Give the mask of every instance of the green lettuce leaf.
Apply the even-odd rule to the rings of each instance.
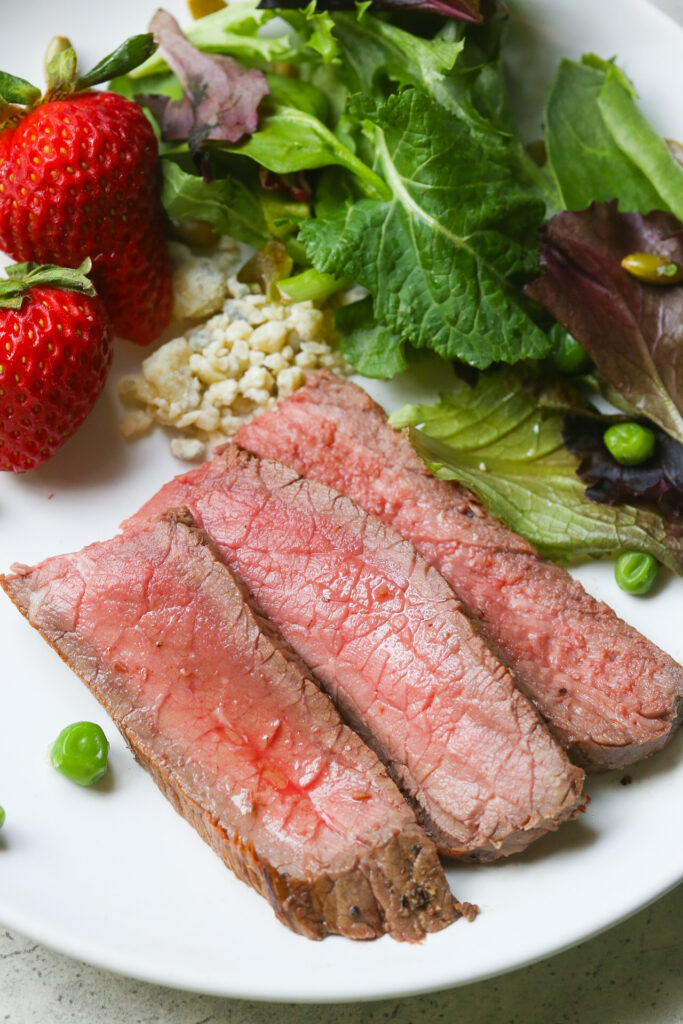
[[[335,15],[335,35],[339,42],[344,58],[344,74],[352,92],[364,92],[384,99],[387,94],[387,80],[417,87],[438,101],[449,106],[456,104],[451,95],[447,76],[464,48],[464,41],[458,37],[445,39],[424,39],[367,13],[359,19],[355,14],[340,12]]]
[[[648,552],[677,573],[683,573],[683,523],[667,520],[654,511],[623,504],[612,506],[590,501],[576,473],[579,460],[563,446],[562,427],[566,407],[551,396],[539,397],[527,386],[522,372],[504,368],[481,376],[473,388],[461,382],[435,406],[406,406],[389,418],[394,427],[411,427],[411,436],[417,451],[439,479],[456,480],[480,496],[492,514],[533,543],[544,556],[567,562],[614,555],[627,549]]]
[[[683,168],[675,159],[664,141],[649,123],[638,107],[634,90],[626,76],[615,64],[587,54],[580,63],[567,60],[562,61],[550,90],[545,113],[546,143],[549,164],[561,196],[563,209],[582,210],[595,200],[618,199],[621,211],[646,213],[655,209],[672,212],[683,220]]]
[[[292,41],[284,34],[264,36],[259,34],[259,28],[277,16],[277,12],[258,9],[259,0],[237,0],[224,8],[193,22],[183,30],[185,37],[198,49],[211,53],[227,54],[248,66],[261,66],[272,61],[287,60],[292,56]],[[141,79],[149,75],[169,71],[164,56],[157,52],[130,73],[132,79]]]
[[[256,187],[251,187],[236,177],[225,175],[207,182],[203,178],[188,172],[171,159],[165,158],[161,160],[162,174],[162,202],[169,217],[174,220],[207,220],[217,233],[226,235],[259,249],[273,237],[283,237],[291,231],[291,227],[284,231],[280,229],[309,215],[308,204],[294,202],[277,193],[267,193]]]
[[[301,110],[286,105],[275,109],[261,118],[259,127],[246,142],[230,148],[230,152],[243,156],[247,156],[269,170],[278,173],[288,173],[336,165],[343,167],[355,175],[361,188],[370,196],[383,197],[389,194],[386,186],[373,170],[356,157],[319,119]]]
[[[552,343],[530,316],[531,308],[517,284],[532,275],[536,265],[538,234],[545,206],[517,182],[505,141],[495,129],[473,132],[464,120],[446,118],[441,107],[418,90],[410,87],[381,104],[358,101],[355,109],[372,141],[377,157],[375,168],[389,187],[388,200],[362,200],[303,225],[300,234],[312,263],[321,271],[353,279],[367,288],[374,298],[374,316],[378,326],[417,348],[428,348],[449,359],[457,358],[482,369],[495,361],[512,362],[546,355]],[[389,375],[396,359],[393,351],[384,372]]]
[[[540,196],[551,210],[559,208],[558,194],[550,176],[541,172],[528,155],[518,135],[511,112],[502,72],[501,45],[505,23],[503,16],[492,17],[482,26],[469,26],[464,34],[462,25],[450,22],[432,39],[423,39],[388,22],[365,13],[362,18],[343,12],[335,14],[335,34],[342,50],[344,72],[350,90],[385,99],[395,90],[395,84],[414,86],[441,106],[448,115],[462,119],[473,134],[480,132],[488,138],[494,125],[508,145],[510,163],[517,177]]]
[[[339,308],[335,316],[335,326],[340,334],[340,349],[345,359],[365,376],[373,378],[389,378],[407,369],[408,361],[404,351],[405,343],[376,321],[374,315],[372,298],[369,296],[361,300]]]

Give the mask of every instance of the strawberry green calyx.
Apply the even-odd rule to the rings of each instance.
[[[0,98],[9,104],[30,105],[40,98],[40,90],[24,79],[4,72],[0,70]]]
[[[42,103],[64,98],[72,93],[81,92],[127,73],[148,59],[157,49],[152,33],[143,33],[129,38],[84,75],[78,77],[77,55],[69,40],[62,36],[55,36],[48,46],[45,59],[45,68],[47,87],[44,95],[38,88],[22,78],[0,71],[0,129],[7,127],[20,118],[23,113]]]
[[[157,49],[152,33],[143,33],[129,38],[84,75],[77,77],[77,56],[74,49],[65,37],[55,37],[49,45],[46,60],[47,90],[42,102],[63,98],[73,93],[85,91],[96,85],[106,82],[115,77],[126,74],[145,61]]]
[[[46,56],[46,70],[47,89],[45,94],[42,98],[42,102],[47,102],[64,97],[74,91],[77,68],[77,56],[74,49],[65,37],[55,37],[48,46],[48,52]],[[52,51],[53,55],[49,56]]]
[[[72,45],[68,37],[57,35],[52,38],[45,52],[43,66],[46,78],[48,73],[48,68],[53,57],[71,47]]]
[[[16,125],[23,115],[25,107],[29,107],[40,99],[40,90],[24,79],[4,72],[0,71],[0,130]]]
[[[81,91],[128,73],[148,59],[158,48],[152,33],[149,32],[130,37],[76,82],[76,90]]]
[[[31,288],[38,286],[49,287],[69,291],[76,291],[92,297],[96,294],[95,288],[87,276],[92,266],[91,260],[87,257],[79,267],[74,269],[48,264],[42,265],[32,262],[14,264],[6,268],[7,279],[0,280],[0,308],[20,309],[26,295]]]

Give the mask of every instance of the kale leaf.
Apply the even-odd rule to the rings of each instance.
[[[387,351],[385,375],[393,373],[397,362],[396,345],[407,340],[416,348],[429,348],[448,359],[457,358],[483,369],[495,361],[511,362],[547,354],[551,342],[533,320],[519,284],[532,274],[536,265],[537,233],[543,218],[544,205],[519,184],[511,167],[508,145],[496,129],[475,132],[465,120],[446,118],[440,106],[416,88],[407,88],[382,103],[358,99],[353,109],[371,139],[376,155],[375,171],[387,182],[388,199],[362,199],[330,215],[303,224],[300,235],[310,259],[319,270],[355,280],[368,289],[374,298],[374,318],[395,346]]]

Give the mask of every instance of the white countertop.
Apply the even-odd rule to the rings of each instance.
[[[683,885],[648,909],[601,936],[556,957],[496,979],[435,994],[398,1000],[321,1006],[250,1002],[191,994],[131,980],[73,961],[19,936],[0,931],[0,1020],[9,1024],[199,1024],[386,1024],[609,1024],[681,1024],[683,1020]]]

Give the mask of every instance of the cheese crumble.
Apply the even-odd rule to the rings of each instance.
[[[226,239],[216,257],[194,257],[185,246],[174,245],[173,255],[178,264],[174,274],[174,319],[210,316],[206,321],[161,346],[143,361],[140,373],[119,379],[119,397],[130,409],[120,426],[125,437],[131,438],[158,424],[180,432],[171,442],[171,452],[180,459],[197,460],[206,456],[206,446],[225,442],[258,413],[270,409],[304,384],[306,372],[326,367],[344,375],[352,372],[337,349],[332,310],[319,308],[310,301],[289,304],[269,301],[266,296],[238,280],[235,273],[239,250]]]

